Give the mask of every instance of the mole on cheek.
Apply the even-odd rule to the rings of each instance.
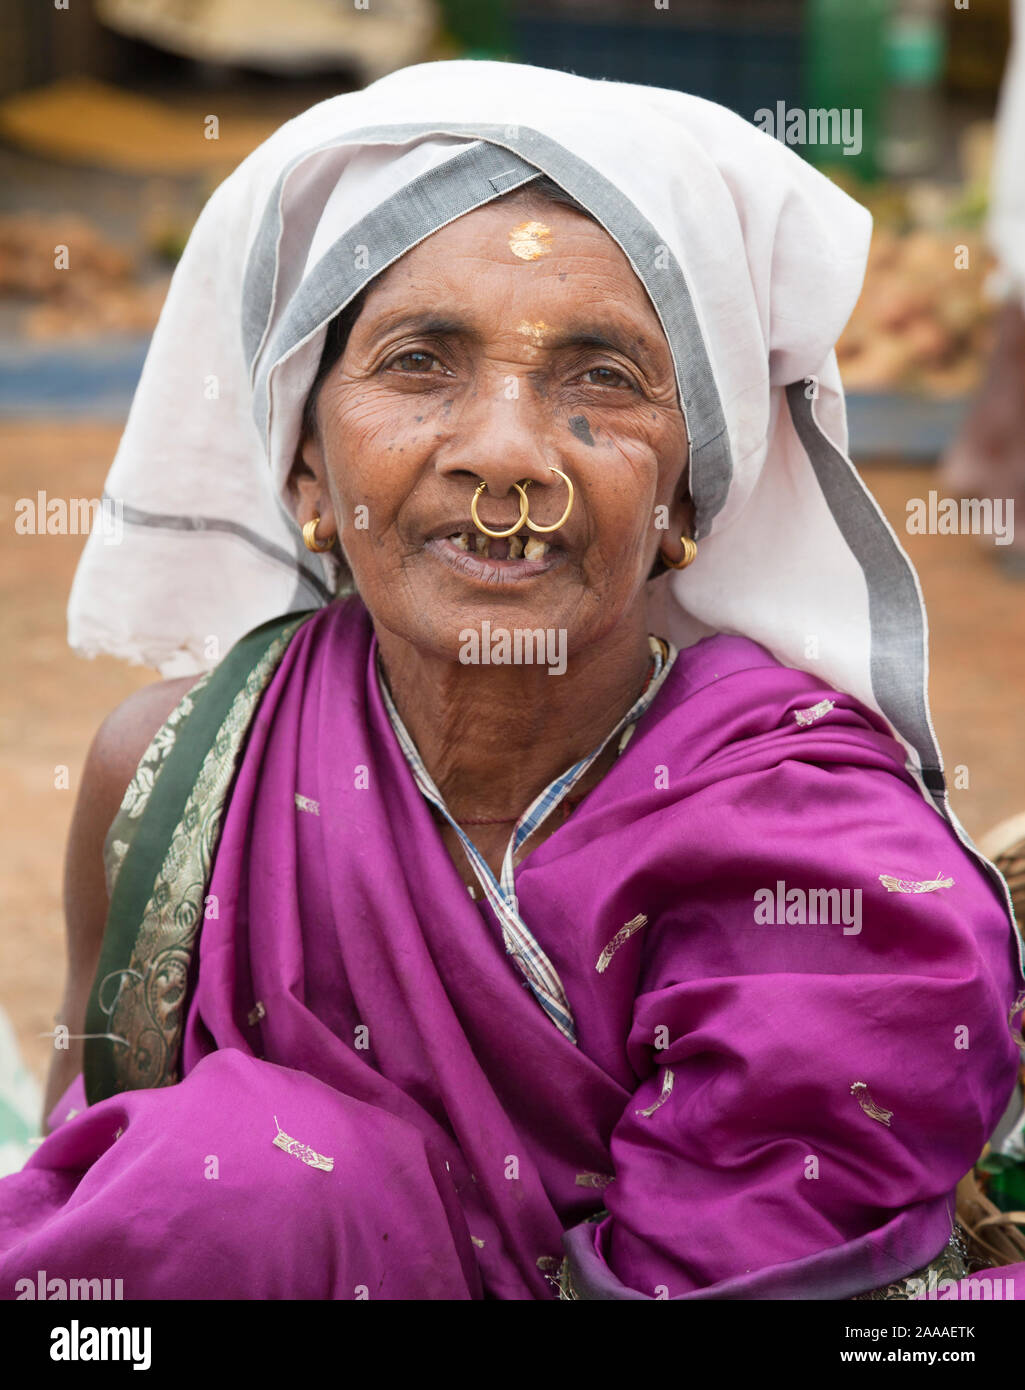
[[[594,447],[594,442],[585,416],[579,415],[568,418],[568,428],[581,442],[590,447]]]

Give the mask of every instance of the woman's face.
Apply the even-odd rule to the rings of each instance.
[[[302,442],[303,474],[296,480],[300,524],[319,511],[318,539],[338,533],[359,592],[376,623],[425,650],[456,659],[462,631],[489,619],[493,627],[565,630],[568,654],[603,638],[629,614],[638,619],[659,542],[677,559],[680,532],[691,528],[684,480],[688,447],[669,348],[649,298],[619,247],[599,226],[568,208],[503,199],[456,220],[403,256],[371,285],[342,357],[325,379],[316,404],[317,429]],[[526,483],[532,521],[551,526],[563,513],[569,495],[554,466],[574,481],[575,503],[566,524],[517,553],[533,534],[526,527],[511,541],[484,541],[471,519],[471,499],[481,480],[489,485],[478,501],[479,518],[492,530],[507,530],[521,512],[514,483]]]

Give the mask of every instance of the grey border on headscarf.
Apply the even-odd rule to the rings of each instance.
[[[121,502],[122,519],[129,524],[158,529],[204,533],[223,533],[232,534],[258,551],[291,571],[299,570],[297,598],[306,587],[319,604],[330,602],[332,592],[322,579],[297,562],[295,557],[251,528],[228,519],[208,518],[196,515],[153,513]],[[103,493],[103,499],[108,500],[109,494]],[[294,606],[301,607],[301,601],[297,601]]]
[[[934,798],[945,789],[939,753],[929,725],[924,688],[925,627],[919,597],[911,569],[897,549],[884,521],[871,505],[865,505],[861,487],[845,457],[824,436],[814,416],[813,405],[804,381],[788,385],[786,394],[793,423],[836,524],[866,577],[871,637],[870,676],[876,699],[891,724],[914,746],[920,755],[922,780]],[[902,678],[910,671],[923,677],[910,688]]]
[[[695,536],[700,539],[724,504],[732,481],[732,459],[725,417],[691,295],[681,267],[655,229],[622,192],[592,166],[541,132],[522,125],[420,123],[362,128],[296,157],[280,176],[269,199],[245,269],[243,301],[243,342],[250,365],[258,352],[262,359],[254,386],[254,416],[265,438],[269,404],[266,384],[272,367],[347,303],[386,266],[448,222],[545,172],[588,209],[623,249],[649,293],[673,352],[680,398],[689,434],[691,466],[690,484],[696,512]],[[260,352],[273,300],[283,187],[291,171],[314,153],[351,144],[404,143],[434,134],[463,136],[483,142],[418,177],[392,195],[327,250],[287,308],[268,345]],[[377,244],[374,267],[354,268],[352,251],[368,233]]]

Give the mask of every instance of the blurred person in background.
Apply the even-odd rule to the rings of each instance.
[[[940,478],[943,488],[960,496],[1011,499],[1018,522],[1011,543],[997,552],[1004,566],[1025,578],[1025,495],[1025,155],[1025,0],[1013,0],[1013,31],[997,113],[988,234],[998,265],[991,286],[1003,301],[998,315],[996,338],[983,381],[958,436],[941,464]]]

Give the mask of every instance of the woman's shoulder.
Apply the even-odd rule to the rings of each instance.
[[[87,778],[95,784],[95,791],[113,795],[119,787],[118,805],[144,754],[161,728],[184,698],[203,677],[198,674],[156,681],[132,693],[106,716],[95,735],[83,775],[83,789]]]
[[[95,734],[84,765],[68,848],[68,872],[77,864],[103,862],[107,833],[122,807],[143,762],[159,735],[203,677],[198,675],[158,680],[132,693],[106,716]]]
[[[829,758],[831,749],[837,758],[869,746],[903,769],[907,758],[888,724],[879,713],[814,669],[816,663],[809,658],[808,668],[788,665],[755,640],[730,634],[715,634],[679,651],[672,671],[667,704],[680,725],[682,737],[693,750],[702,747],[708,756],[741,744],[765,748],[765,739],[785,738],[787,757],[799,756],[798,745],[803,744],[809,758]]]
[[[103,793],[119,791],[117,806],[140,765],[165,726],[186,723],[194,704],[210,704],[207,719],[211,742],[217,731],[222,717],[238,693],[254,684],[253,698],[247,702],[250,715],[258,702],[257,697],[300,628],[315,629],[333,614],[327,609],[281,615],[256,627],[240,638],[217,664],[205,672],[156,681],[132,693],[106,716],[95,736],[87,761],[86,774]],[[195,691],[196,701],[185,699]]]
[[[724,633],[715,633],[679,649],[676,661],[677,678],[684,677],[691,692],[729,676],[745,671],[778,667],[782,664],[762,645],[746,637]]]
[[[313,623],[325,610],[310,613],[288,614],[269,621],[245,634],[215,666],[204,672],[154,682],[138,690],[111,711],[97,730],[87,764],[87,773],[104,792],[120,790],[115,811],[139,767],[166,726],[187,723],[195,703],[209,702],[209,740],[213,741],[226,708],[254,677],[258,677],[254,698],[247,702],[250,716],[258,701],[257,697],[299,628]],[[198,701],[186,699],[194,692]]]
[[[817,673],[811,660],[808,668],[787,665],[766,648],[754,640],[737,635],[720,633],[709,636],[679,651],[675,663],[675,681],[689,699],[714,686],[716,702],[738,700],[745,705],[777,702],[783,692],[792,693],[795,698],[831,696],[857,704],[853,697],[840,692],[823,674]]]

